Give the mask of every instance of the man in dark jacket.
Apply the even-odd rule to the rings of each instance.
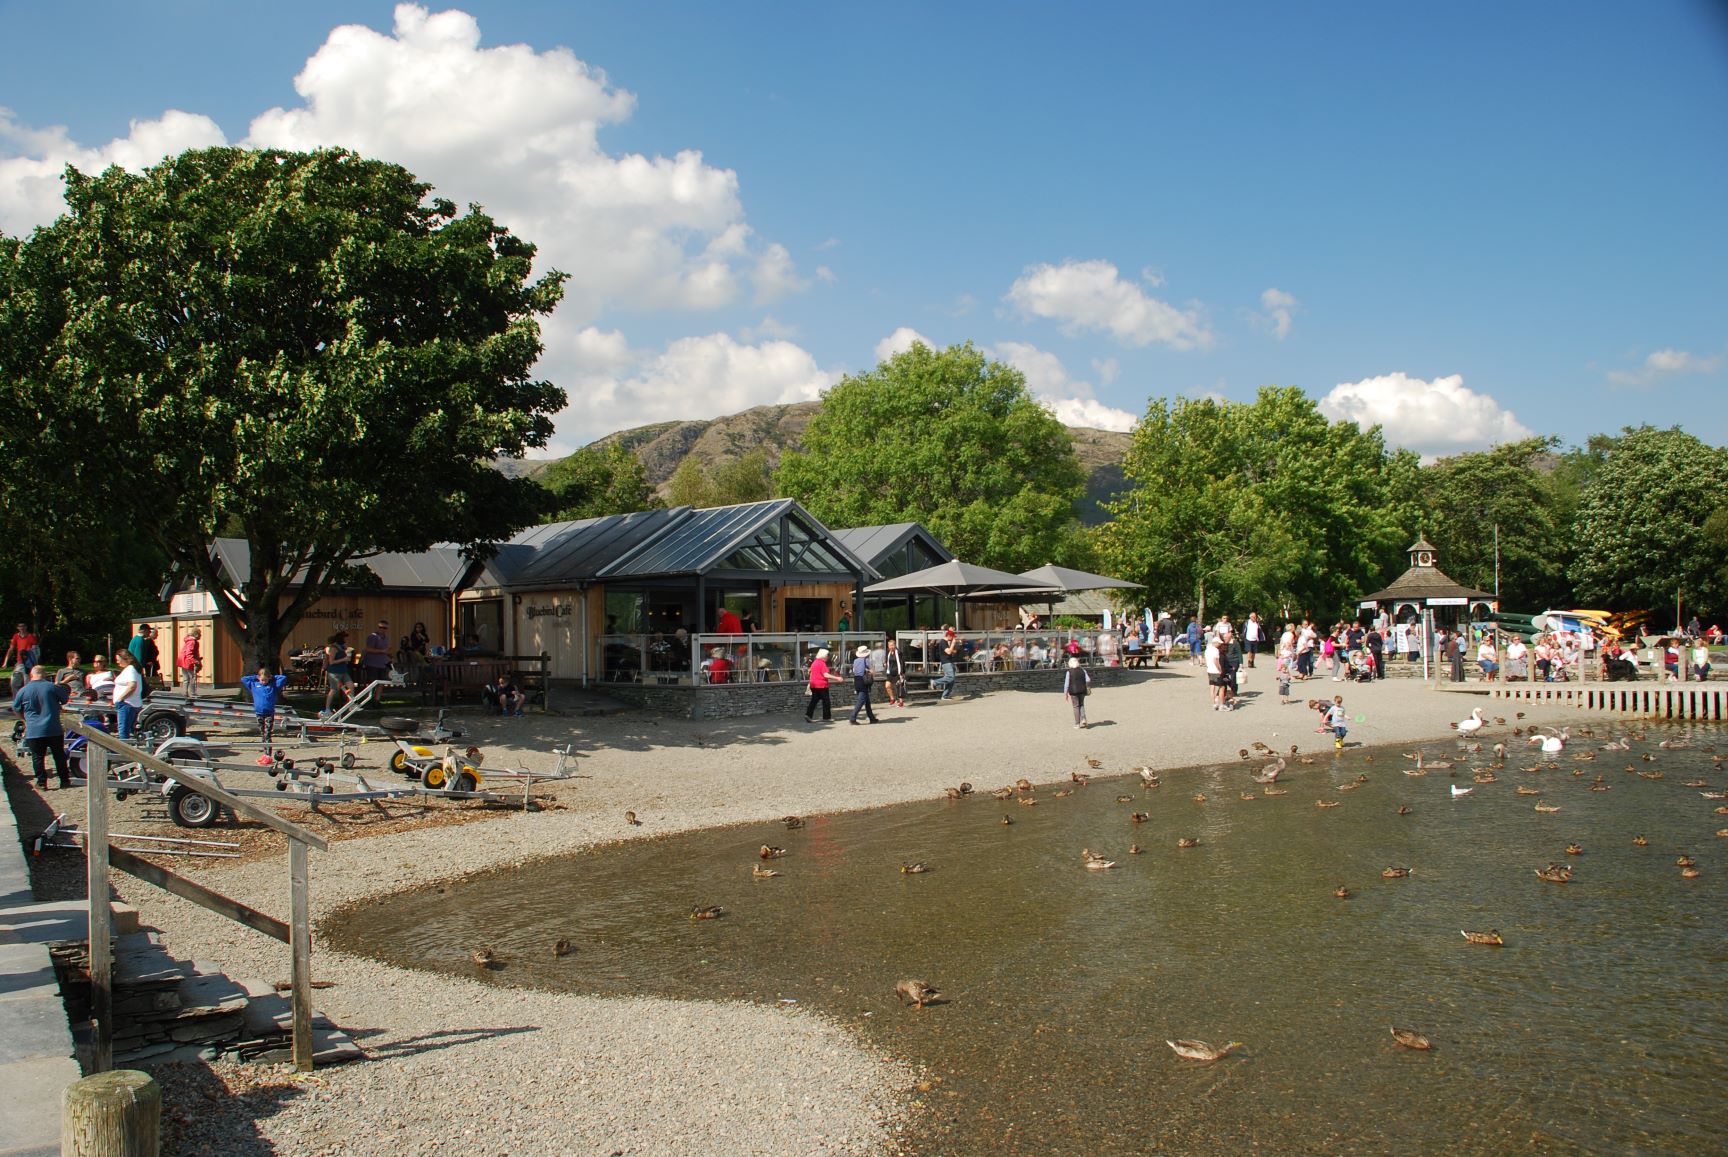
[[[884,688],[890,705],[905,707],[906,703],[904,697],[906,692],[904,663],[897,645],[897,639],[889,637],[886,642],[883,673]]]
[[[30,670],[30,681],[13,696],[12,709],[23,718],[25,726],[24,740],[31,757],[32,768],[37,787],[44,790],[48,787],[45,758],[52,753],[60,789],[71,787],[60,714],[61,708],[69,701],[71,689],[67,683],[49,681],[47,669],[37,664]]]

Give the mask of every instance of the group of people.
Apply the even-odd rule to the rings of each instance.
[[[347,643],[349,633],[343,629],[330,634],[322,651],[321,665],[325,686],[325,702],[320,716],[331,715],[337,694],[346,702],[355,694],[356,688],[368,686],[377,681],[387,681],[391,678],[392,652],[388,620],[381,618],[376,623],[375,629],[366,636],[362,650],[358,652]],[[427,640],[424,623],[416,623],[414,631],[408,638],[411,643],[414,639]]]

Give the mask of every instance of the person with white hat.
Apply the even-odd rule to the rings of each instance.
[[[814,722],[813,714],[818,702],[821,706],[825,723],[832,720],[832,711],[830,693],[830,687],[836,678],[830,669],[827,662],[830,653],[827,648],[819,648],[809,670],[808,685],[810,696],[805,714],[806,722]]]
[[[870,724],[877,723],[870,700],[873,675],[870,664],[870,649],[868,645],[860,645],[856,648],[851,671],[856,699],[848,722],[856,726],[859,722],[858,716],[861,709],[865,713]]]
[[[1085,709],[1085,702],[1090,686],[1090,677],[1078,657],[1070,657],[1067,662],[1067,668],[1064,674],[1063,691],[1071,703],[1075,729],[1086,729],[1088,725]]]

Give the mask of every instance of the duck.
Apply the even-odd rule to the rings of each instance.
[[[1571,876],[1571,869],[1551,864],[1546,868],[1533,869],[1535,873],[1541,881],[1558,883],[1569,883]]]
[[[1455,799],[1472,793],[1475,789],[1474,787],[1462,787],[1456,784],[1451,784],[1449,788],[1451,796]]]
[[[690,912],[690,920],[709,920],[718,919],[726,915],[727,910],[723,906],[715,905],[695,905]]]
[[[1132,795],[1124,794],[1115,797],[1115,802],[1119,804],[1130,804],[1134,802],[1134,798]]]
[[[1419,767],[1412,769],[1405,769],[1403,773],[1408,777],[1417,778],[1425,777],[1429,774],[1426,768]]]
[[[974,793],[974,787],[970,782],[963,781],[957,786],[962,795],[969,795]]]
[[[1052,798],[1065,798],[1073,794],[1076,789],[1072,788],[1063,788],[1052,791]]]
[[[1400,805],[1397,810],[1396,814],[1400,816],[1407,816],[1412,814],[1412,809],[1406,805]]]
[[[1251,749],[1244,747],[1246,748],[1239,749],[1238,755],[1241,760],[1245,761],[1251,758],[1252,754]]]
[[[957,800],[961,799],[963,794],[958,787],[948,787],[944,789],[946,797],[951,800]]]
[[[1102,760],[1088,756],[1085,761],[1089,767],[1095,770],[1101,769],[1103,765]]]
[[[1340,899],[1349,899],[1353,894],[1347,886],[1341,884],[1333,890],[1333,895]]]
[[[1467,930],[1460,929],[1461,934],[1469,944],[1487,946],[1504,946],[1504,940],[1496,928],[1485,931]]]
[[[1718,838],[1728,838],[1728,828],[1716,830],[1715,836]]]
[[[561,938],[554,941],[551,947],[552,953],[555,958],[561,958],[570,954],[573,949],[570,941],[565,938]]]
[[[1565,854],[1575,856],[1582,855],[1584,851],[1580,843],[1572,842],[1565,847]]]
[[[786,855],[786,848],[777,846],[762,845],[759,852],[759,858],[766,860],[778,858],[782,857]]]
[[[1521,785],[1515,788],[1515,794],[1523,796],[1532,796],[1540,794],[1540,789],[1533,787]]]
[[[1474,734],[1484,726],[1485,720],[1485,712],[1480,708],[1474,708],[1469,717],[1454,724],[1454,728],[1461,734],[1465,735]]]
[[[629,810],[624,813],[624,822],[629,826],[641,826],[641,822],[633,810]]]
[[[915,979],[902,979],[895,984],[894,991],[904,1004],[908,1003],[920,1011],[925,1005],[938,999],[940,995],[938,990],[924,981]]]
[[[929,870],[926,864],[920,861],[900,863],[900,872],[904,874],[923,874]]]
[[[1011,816],[1005,814],[1001,817],[1000,826],[1012,826],[1014,822]]]
[[[1341,801],[1336,801],[1316,800],[1315,806],[1320,809],[1329,809],[1341,806]]]
[[[1144,787],[1149,788],[1153,788],[1159,785],[1160,780],[1156,772],[1151,767],[1141,767],[1136,769],[1142,781]]]
[[[1264,787],[1260,794],[1265,797],[1275,797],[1288,794],[1288,790],[1271,786]]]
[[[1029,807],[1038,805],[1038,801],[1036,798],[1029,796],[1022,796],[1016,801],[1019,806]]]
[[[1677,857],[1674,862],[1676,866],[1684,868],[1695,866],[1695,860],[1692,856],[1683,854]]]
[[[1644,835],[1638,834],[1633,837],[1632,842],[1633,846],[1643,847],[1648,845],[1649,841]]]
[[[1552,814],[1560,812],[1563,809],[1558,805],[1549,805],[1540,799],[1534,806],[1534,810],[1539,813],[1546,814]]]
[[[1230,1041],[1220,1048],[1216,1048],[1204,1041],[1192,1039],[1166,1040],[1167,1045],[1181,1058],[1201,1062],[1214,1062],[1221,1059],[1234,1049],[1242,1046],[1242,1042]]]
[[[1260,771],[1252,777],[1257,783],[1268,784],[1275,782],[1288,766],[1287,762],[1283,757],[1279,757],[1273,762],[1262,767]]]
[[[1192,837],[1179,837],[1177,841],[1177,847],[1180,849],[1187,849],[1196,847],[1200,844],[1198,838]]]
[[[1343,784],[1336,785],[1336,790],[1340,792],[1346,792],[1355,790],[1363,785],[1359,782],[1352,782]]]
[[[1684,878],[1690,879],[1697,878],[1702,874],[1700,870],[1694,866],[1689,866],[1682,869],[1680,874]]]
[[[1410,1030],[1400,1029],[1394,1026],[1391,1030],[1391,1034],[1395,1042],[1403,1047],[1419,1051],[1427,1051],[1433,1048],[1431,1040],[1424,1035]]]
[[[1193,797],[1193,802],[1199,804],[1203,804],[1207,802],[1207,796],[1203,793],[1196,793]]]
[[[1392,866],[1383,869],[1382,874],[1383,878],[1396,879],[1409,877],[1413,873],[1413,868]]]
[[[1101,858],[1094,858],[1086,861],[1085,866],[1088,870],[1095,871],[1101,871],[1115,868],[1118,864],[1114,861]]]
[[[1255,793],[1247,791],[1243,791],[1239,793],[1239,800],[1246,802],[1254,801],[1258,798]]]
[[[805,819],[795,815],[790,815],[783,818],[781,822],[787,830],[795,830],[805,827]],[[965,787],[970,785],[961,785]]]
[[[1503,726],[1507,723],[1506,719],[1502,716],[1494,716],[1493,721],[1496,725]]]
[[[1146,822],[1151,818],[1149,813],[1137,811],[1130,814],[1130,818],[1131,822],[1137,825]]]
[[[769,868],[760,863],[752,865],[752,874],[754,878],[763,879],[780,877],[783,874],[777,870]]]
[[[1006,800],[1015,794],[1014,788],[1005,786],[994,790],[990,793],[992,797],[998,800]]]
[[[474,966],[484,969],[493,968],[497,962],[495,950],[490,946],[483,946],[473,952],[471,958]]]
[[[1603,782],[1598,781],[1592,783],[1589,787],[1589,791],[1600,793],[1610,791],[1611,786]]]
[[[1014,786],[1019,791],[1024,793],[1033,791],[1033,785],[1029,779],[1022,777],[1017,779]]]
[[[1073,771],[1070,776],[1071,782],[1077,785],[1082,786],[1089,784],[1092,778],[1089,774],[1077,771]]]
[[[1128,854],[1135,855],[1140,854],[1144,851],[1139,844],[1135,843],[1128,848]]]

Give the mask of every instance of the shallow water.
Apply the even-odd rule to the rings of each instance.
[[[1595,739],[1575,739],[1554,771],[1514,754],[1498,780],[1454,801],[1448,786],[1472,781],[1467,765],[1410,779],[1399,753],[1353,751],[1285,772],[1286,796],[1253,799],[1245,764],[1167,774],[1151,792],[1133,778],[1100,779],[1062,799],[1040,787],[1030,808],[980,795],[811,819],[801,831],[766,823],[625,844],[368,903],[335,915],[326,928],[339,946],[414,967],[473,974],[472,949],[490,943],[505,965],[483,975],[494,983],[587,992],[794,1002],[826,1012],[937,1077],[912,1132],[919,1154],[1120,1154],[1258,1145],[1280,1152],[1501,1151],[1719,1152],[1728,1147],[1728,1012],[1716,994],[1728,962],[1728,840],[1713,835],[1728,819],[1683,780],[1728,781],[1705,749],[1660,750],[1656,728],[1626,750],[1579,763],[1610,736],[1644,729],[1599,725]],[[1163,1042],[1178,1036],[1245,1043],[1215,1065],[1179,1060]],[[891,986],[904,976],[935,983],[945,1001],[920,1011],[898,1006]],[[761,843],[786,846],[777,880],[751,877]],[[1390,1025],[1430,1035],[1435,1050],[1418,1054],[1393,1045]],[[1503,949],[1467,945],[1458,930],[1494,927],[1507,939]],[[1542,883],[1532,868],[1569,861],[1571,884]],[[1112,871],[1085,871],[1082,846],[1118,860]],[[1537,786],[1559,814],[1538,814],[1517,786]],[[724,904],[724,919],[691,921],[692,904]],[[1683,880],[1674,858],[1693,854],[1703,875]],[[1429,758],[1457,757],[1457,744],[1427,744]],[[549,945],[568,936],[578,951],[555,960]],[[1696,743],[1728,747],[1717,731],[1697,728]],[[1392,864],[1415,869],[1405,880],[1380,876]],[[916,859],[931,870],[908,876],[898,865]],[[1612,790],[1587,790],[1598,773]]]

